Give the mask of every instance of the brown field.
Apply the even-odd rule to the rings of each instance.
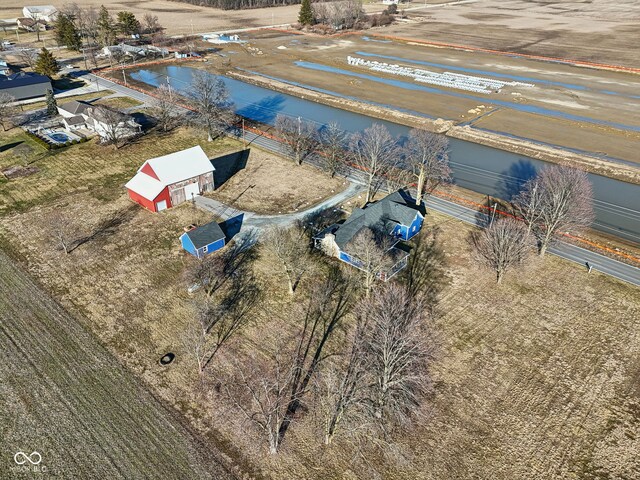
[[[3,380],[0,386],[0,432],[2,439],[3,459],[0,465],[0,478],[15,479],[43,475],[64,478],[151,478],[160,475],[175,478],[212,479],[233,478],[221,465],[212,451],[176,413],[162,402],[112,356],[95,335],[86,329],[87,321],[81,322],[69,314],[24,272],[16,267],[10,258],[0,251],[0,374]],[[23,472],[13,461],[13,455],[19,451],[40,453],[42,461],[35,470]]]
[[[448,120],[457,125],[467,124],[501,133],[530,139],[552,145],[621,160],[637,163],[636,145],[640,142],[640,101],[636,97],[640,87],[639,77],[631,73],[603,71],[487,53],[435,48],[395,41],[386,43],[368,40],[361,34],[344,35],[337,38],[304,37],[270,32],[253,32],[249,37],[253,45],[260,47],[263,55],[257,56],[245,50],[226,58],[212,58],[209,64],[222,73],[238,68],[317,89],[330,90],[339,103],[342,96],[356,97],[360,101],[374,104],[370,110],[380,107],[414,114],[414,123],[420,121],[420,115]],[[374,55],[371,59],[443,72],[450,68],[462,67],[475,71],[470,74],[488,77],[506,75],[522,77],[535,87],[506,86],[500,93],[483,94],[442,87],[437,91],[420,91],[384,84],[388,80],[399,80],[412,85],[412,79],[347,65],[347,55],[362,57],[358,52]],[[300,60],[349,72],[345,74],[315,70],[294,65]],[[423,66],[412,62],[425,62],[433,66]],[[374,78],[357,77],[363,74]],[[266,83],[276,83],[266,78]]]
[[[207,220],[207,215],[186,204],[157,216],[132,205],[115,181],[103,185],[101,195],[59,178],[68,191],[54,190],[45,196],[29,197],[27,209],[3,217],[2,236],[22,258],[29,271],[92,331],[122,363],[152,388],[157,395],[175,407],[206,438],[254,475],[280,479],[299,478],[485,478],[490,479],[636,477],[640,472],[636,451],[640,448],[640,420],[638,401],[640,298],[633,287],[551,256],[531,262],[524,270],[508,274],[503,286],[495,286],[493,274],[476,266],[465,238],[471,228],[443,215],[429,214],[427,228],[440,227],[448,280],[442,295],[440,313],[432,324],[440,347],[432,371],[437,389],[427,405],[429,420],[394,440],[394,454],[375,457],[363,466],[347,443],[338,441],[331,448],[322,448],[312,433],[313,416],[300,417],[278,457],[268,457],[260,448],[261,440],[226,402],[212,391],[203,394],[181,336],[193,315],[193,298],[187,294],[182,271],[195,260],[180,249],[177,239],[183,225]],[[254,267],[267,296],[249,328],[217,361],[210,378],[213,383],[224,381],[229,361],[272,349],[291,327],[284,314],[309,293],[309,280],[303,283],[295,299],[290,299],[273,260],[265,251]],[[67,256],[56,250],[45,225],[50,212],[63,208],[75,220],[79,235],[92,238]],[[159,356],[168,350],[177,353],[177,360],[165,370],[156,363]],[[86,170],[84,162],[68,162],[67,175],[87,179],[86,173],[74,175],[74,169]],[[40,180],[36,175],[18,180],[24,192]],[[106,220],[120,218],[116,227],[96,235]],[[124,150],[116,155],[124,165],[131,162]],[[298,168],[284,161],[292,173]],[[238,191],[249,185],[238,181]]]
[[[345,180],[337,178],[331,179],[315,168],[308,165],[297,166],[292,162],[284,161],[278,157],[255,149],[252,150],[245,169],[241,170],[237,173],[219,189],[208,195],[217,200],[232,206],[236,209],[265,214],[286,213],[307,209],[342,191],[348,184]]]

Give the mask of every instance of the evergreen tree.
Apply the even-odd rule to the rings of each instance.
[[[57,104],[57,102],[54,95],[52,90],[50,88],[46,93],[47,114],[50,116],[54,116],[58,115]]]
[[[56,23],[55,37],[58,44],[61,45],[65,45],[72,50],[81,51],[82,43],[81,37],[71,18],[64,14],[60,14]]]
[[[139,32],[141,27],[140,22],[138,21],[133,13],[126,11],[122,11],[117,13],[118,24],[119,28],[122,33],[126,35],[130,35],[135,34]]]
[[[59,72],[60,68],[55,58],[50,51],[43,47],[38,57],[34,68],[35,72],[45,75],[49,77],[52,77]]]
[[[98,35],[99,41],[102,46],[106,46],[111,45],[114,43],[116,35],[116,30],[115,25],[111,16],[106,8],[102,4],[99,14],[97,23],[98,31]]]
[[[299,13],[298,22],[303,25],[313,25],[314,21],[314,17],[313,12],[311,5],[311,0],[302,0],[301,7]]]

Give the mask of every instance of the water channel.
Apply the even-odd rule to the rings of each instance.
[[[344,130],[351,132],[360,131],[374,123],[384,124],[392,134],[400,137],[408,135],[409,127],[336,108],[246,83],[235,79],[221,77],[225,83],[235,104],[237,113],[247,118],[267,124],[273,124],[277,115],[282,114],[301,118],[322,125],[334,121],[339,123]],[[454,181],[457,185],[477,192],[502,198],[508,198],[519,189],[520,185],[547,163],[536,159],[466,141],[451,138],[449,155]],[[594,190],[595,229],[640,243],[640,186],[593,174],[588,174]],[[127,72],[130,78],[153,86],[168,83],[179,92],[188,93],[195,69],[179,66],[155,66]]]

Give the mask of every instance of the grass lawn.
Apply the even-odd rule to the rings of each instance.
[[[109,98],[102,98],[94,103],[111,107],[117,109],[122,110],[141,105],[143,103],[130,97],[111,97]]]
[[[237,142],[225,139],[210,143],[198,132],[186,128],[175,131],[168,135],[147,135],[134,143],[117,150],[113,147],[97,145],[96,140],[62,149],[49,151],[33,164],[41,170],[37,174],[3,183],[0,192],[0,214],[12,211],[22,211],[34,206],[54,201],[74,192],[86,191],[93,197],[102,201],[111,201],[119,197],[123,191],[123,185],[131,178],[146,159],[170,153],[200,144],[212,158],[217,154],[237,150],[241,145]],[[10,150],[0,153],[0,168],[17,163]],[[18,129],[14,129],[1,137],[9,143],[13,143],[12,137],[21,138],[25,135]]]
[[[217,200],[232,205],[238,209],[267,214],[287,213],[309,208],[338,193],[346,188],[349,184],[344,179],[338,178],[331,179],[324,173],[315,168],[308,165],[297,166],[294,162],[254,148],[250,154],[245,168],[234,175],[218,189],[209,195]]]

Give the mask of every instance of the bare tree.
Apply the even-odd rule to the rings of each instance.
[[[295,316],[303,319],[301,327],[295,336],[296,348],[293,358],[293,364],[290,397],[286,413],[280,426],[279,433],[282,441],[308,390],[311,379],[316,373],[320,364],[326,356],[330,341],[351,308],[353,296],[353,288],[349,280],[336,269],[331,269],[324,281],[315,285],[302,312],[294,312]]]
[[[279,433],[280,426],[286,414],[288,404],[290,400],[290,388],[294,373],[289,361],[283,361],[280,355],[273,355],[270,368],[266,369],[254,362],[248,365],[235,364],[235,375],[224,385],[224,390],[227,397],[242,413],[247,421],[257,428],[267,440],[269,453],[274,454],[278,452],[282,439]]]
[[[131,117],[115,109],[102,105],[91,107],[91,114],[95,120],[99,122],[101,126],[101,136],[106,144],[114,145],[118,149],[122,147],[135,133]]]
[[[235,275],[224,298],[218,302],[205,302],[198,307],[198,321],[191,324],[184,337],[184,344],[196,360],[200,375],[204,372],[219,351],[232,340],[249,323],[251,313],[260,300],[261,292],[253,275],[246,270],[240,275]]]
[[[143,17],[143,24],[145,33],[152,34],[162,29],[157,16],[150,13],[145,13]]]
[[[296,226],[289,227],[275,226],[267,232],[262,243],[267,250],[273,253],[282,266],[284,272],[287,278],[289,293],[293,295],[299,283],[310,266],[310,262],[308,253],[309,247],[309,243],[304,230]]]
[[[153,113],[158,122],[158,126],[165,132],[167,132],[179,125],[180,119],[174,103],[176,94],[173,88],[169,85],[161,84],[155,91],[153,106]]]
[[[322,371],[318,382],[319,398],[323,423],[323,440],[326,445],[330,444],[339,431],[346,429],[357,431],[368,427],[370,420],[367,409],[365,407],[368,394],[367,376],[368,372],[364,359],[366,331],[366,323],[359,318],[349,340],[346,362],[334,361],[332,365]]]
[[[577,169],[565,166],[551,166],[541,170],[538,175],[526,183],[521,192],[514,200],[514,206],[538,241],[540,256],[544,255],[548,247],[556,235],[560,232],[575,232],[587,227],[592,223],[594,216],[592,187],[585,172]]]
[[[528,256],[531,246],[531,238],[524,223],[508,217],[498,219],[479,232],[474,232],[471,237],[478,259],[488,267],[496,271],[496,283],[501,283],[505,271],[523,262]]]
[[[223,251],[208,255],[197,262],[185,272],[185,278],[190,285],[197,284],[204,293],[208,302],[211,302],[213,297],[232,279],[237,276],[240,277],[248,273],[251,267],[252,263],[257,257],[257,251],[254,247],[254,238],[249,237],[241,241],[237,241],[228,247]]]
[[[396,259],[391,249],[393,241],[389,235],[385,235],[384,232],[378,232],[368,228],[364,228],[346,245],[345,250],[349,256],[353,259],[352,265],[356,266],[362,272],[363,280],[363,286],[366,296],[369,296],[381,272],[386,271],[394,265]]]
[[[332,122],[323,127],[319,132],[319,149],[322,155],[325,169],[332,178],[339,173],[345,162],[347,145],[347,134],[342,130],[337,122]]]
[[[380,124],[374,124],[374,125],[357,134],[352,137],[351,146],[352,158],[355,165],[365,176],[367,188],[366,201],[367,203],[371,201],[384,182],[385,175],[398,163],[399,151],[397,144],[395,140],[384,126]]]
[[[317,130],[311,122],[304,121],[300,117],[294,118],[283,115],[278,115],[275,124],[275,128],[278,134],[282,138],[289,153],[294,159],[298,165],[301,165],[306,157],[314,151],[318,144],[317,139]]]
[[[414,298],[401,285],[389,284],[375,296],[364,299],[356,308],[356,313],[367,326],[367,336],[364,355],[367,371],[370,378],[368,404],[372,416],[384,432],[390,426],[402,423],[415,412],[422,402],[431,385],[428,369],[428,364],[434,349],[426,327],[426,310],[421,299]]]
[[[211,141],[224,133],[231,124],[235,121],[235,117],[227,88],[222,79],[206,72],[202,71],[198,71],[194,73],[189,96],[191,105],[195,112],[194,118],[195,124],[205,129],[208,135],[208,140]]]
[[[22,62],[26,64],[29,68],[34,69],[39,55],[36,49],[29,48],[25,46],[21,48],[16,48],[14,55]]]
[[[405,147],[405,158],[417,181],[417,186],[416,205],[420,205],[422,201],[423,195],[427,195],[431,193],[441,184],[450,182],[451,178],[451,170],[448,163],[448,140],[444,135],[436,134],[420,129],[413,129],[410,133],[408,141]]]
[[[46,227],[49,232],[51,237],[55,243],[65,254],[69,254],[75,247],[76,239],[75,234],[77,230],[74,222],[71,216],[58,209],[56,209],[45,219]]]
[[[7,131],[7,125],[11,123],[11,120],[15,114],[16,110],[14,104],[15,98],[9,94],[5,92],[0,92],[0,124],[2,125],[3,131]]]

